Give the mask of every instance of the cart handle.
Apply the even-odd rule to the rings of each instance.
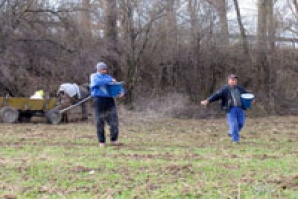
[[[66,108],[59,111],[59,114],[61,114],[75,107],[80,105],[85,102],[91,99],[92,97],[93,96],[89,96],[80,101]]]

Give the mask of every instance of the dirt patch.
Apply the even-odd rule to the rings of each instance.
[[[102,156],[105,156],[103,157],[119,158],[124,158],[137,160],[152,159],[157,159],[161,156],[160,155],[146,154],[106,154]]]
[[[1,166],[5,165],[8,161],[6,159],[2,158],[0,158],[0,166]]]
[[[17,199],[17,196],[15,195],[4,195],[3,198],[6,199]]]
[[[25,193],[27,194],[31,193],[36,192],[36,188],[37,188],[38,192],[40,195],[41,196],[43,194],[47,195],[50,194],[62,193],[66,192],[61,189],[54,187],[41,186],[35,187],[31,186],[26,186],[28,187],[23,187],[22,189],[22,193],[25,194]]]
[[[153,159],[172,160],[189,159],[196,160],[203,159],[203,157],[199,155],[195,154],[186,154],[178,156],[173,154],[167,153],[163,154],[106,154],[103,156],[107,157],[116,158],[124,158],[138,160],[149,160]]]
[[[94,140],[95,138],[95,134],[94,136],[92,135],[82,135],[84,136],[79,136],[78,139],[89,139]]]
[[[223,164],[223,166],[224,168],[234,170],[240,168],[240,166],[239,165],[231,164]]]
[[[26,146],[46,147],[62,147],[66,148],[81,147],[92,147],[97,145],[97,143],[95,142],[84,143],[68,142],[65,141],[65,142],[54,141],[50,142],[36,140],[40,142],[38,142],[31,140],[27,140],[27,142],[10,142],[4,143],[6,142],[0,142],[0,147],[13,147],[18,148]]]
[[[253,155],[250,157],[262,160],[269,159],[278,159],[279,157],[274,155],[262,154],[258,155]]]
[[[271,179],[266,182],[271,183],[277,184],[281,189],[291,189],[298,190],[298,174],[296,174],[294,175],[286,177],[284,176],[279,176],[273,179]]]
[[[298,151],[291,151],[287,153],[292,154],[298,155]]]
[[[161,186],[158,185],[153,183],[148,183],[150,184],[146,184],[146,190],[151,191],[153,191],[159,189]]]
[[[234,154],[229,155],[229,157],[233,159],[235,158],[238,158],[238,155]]]
[[[54,192],[48,187],[42,186],[40,187],[38,187],[38,192],[41,193],[49,193],[50,194]]]
[[[79,165],[80,166],[75,166],[70,168],[69,171],[75,173],[83,173],[87,172],[91,175],[93,175],[93,174],[101,172],[104,169],[102,168],[92,168]]]
[[[0,146],[3,147],[18,147],[22,146],[21,142],[0,142]]]
[[[167,166],[164,168],[163,168],[165,173],[167,173],[173,175],[179,175],[185,173],[194,174],[193,166],[190,164],[186,164],[188,165],[182,165],[184,166],[178,165],[171,165]]]
[[[251,178],[242,178],[241,177],[240,182],[248,184],[250,184],[254,182],[255,182],[255,180]]]
[[[69,170],[72,172],[80,173],[85,172],[95,171],[93,170],[95,169],[91,168],[82,166],[76,166],[74,167],[73,167]]]

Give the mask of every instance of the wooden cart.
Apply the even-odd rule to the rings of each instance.
[[[7,123],[14,123],[19,121],[22,122],[29,122],[33,116],[46,117],[47,121],[52,124],[59,124],[62,120],[62,114],[71,109],[74,108],[91,99],[91,96],[89,96],[67,107],[62,110],[59,109],[56,102],[56,98],[40,99],[34,99],[19,97],[0,97],[0,121]]]
[[[47,117],[53,111],[49,111],[54,108],[56,103],[56,99],[55,98],[43,99],[33,99],[22,97],[0,97],[0,121],[4,122],[5,123],[14,123],[18,121],[23,122],[29,122],[32,117],[35,116]]]

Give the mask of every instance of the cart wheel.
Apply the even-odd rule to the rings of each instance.
[[[59,113],[59,109],[55,108],[54,108],[50,110],[46,113],[46,115],[47,121],[52,124],[59,124],[62,120],[62,114]]]
[[[32,115],[33,114],[27,113],[21,113],[19,117],[19,121],[23,123],[29,123],[31,121]]]
[[[5,123],[13,123],[17,122],[17,121],[19,117],[19,111],[17,109],[7,106],[5,107],[3,107],[0,111],[0,119]]]

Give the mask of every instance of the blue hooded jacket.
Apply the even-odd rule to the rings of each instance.
[[[107,85],[113,81],[113,79],[110,75],[106,74],[96,73],[92,73],[90,77],[90,86],[91,96],[94,97],[112,97],[108,94]],[[121,93],[125,94],[124,93],[124,90],[122,89]]]

